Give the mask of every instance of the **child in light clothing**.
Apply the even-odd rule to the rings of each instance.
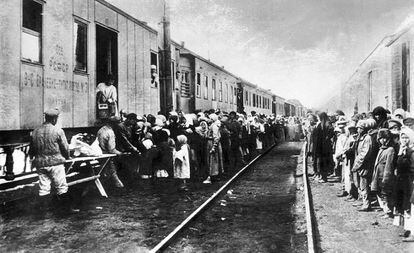
[[[174,177],[183,180],[182,183],[181,189],[186,190],[187,190],[187,180],[190,179],[190,166],[189,147],[187,143],[187,137],[183,135],[179,135],[178,137],[177,135],[177,149],[174,153]]]

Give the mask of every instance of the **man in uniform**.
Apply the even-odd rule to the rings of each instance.
[[[66,176],[64,164],[67,158],[69,160],[69,148],[67,140],[63,130],[56,126],[59,114],[59,109],[52,109],[45,112],[45,122],[39,127],[33,130],[31,139],[30,152],[30,158],[34,157],[33,166],[37,168],[37,172],[39,177],[39,196],[42,207],[44,207],[51,191],[51,185],[53,184],[58,196],[58,201],[65,207],[69,208],[70,204],[70,198],[68,194],[68,185],[66,180]]]

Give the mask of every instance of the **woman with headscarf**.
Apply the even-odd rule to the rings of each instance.
[[[314,134],[314,145],[313,149],[314,155],[316,159],[316,172],[320,174],[319,182],[324,183],[322,182],[327,182],[327,176],[330,169],[333,165],[333,147],[334,129],[331,124],[329,120],[328,116],[324,111],[318,115],[319,117],[319,123],[315,129]]]
[[[208,162],[209,174],[207,178],[203,183],[207,184],[211,184],[211,177],[218,176],[220,172],[222,172],[223,168],[222,149],[220,141],[221,136],[220,133],[220,126],[221,122],[218,120],[218,116],[213,113],[209,115],[210,121],[211,119],[211,124],[208,129],[207,134],[207,142]]]
[[[407,128],[402,128],[400,134],[400,147],[398,151],[398,157],[397,157],[395,173],[396,179],[394,191],[396,212],[398,212],[394,215],[401,215],[405,214],[407,216],[410,212],[410,198],[413,191],[414,169],[414,133],[411,129]]]
[[[196,152],[198,168],[198,177],[203,180],[208,177],[209,173],[208,169],[208,165],[207,138],[208,126],[207,121],[209,120],[205,117],[203,116],[198,119],[199,125],[200,126],[195,127],[195,134],[196,132],[195,139],[199,145],[197,149],[196,147]]]
[[[375,108],[374,109],[372,113],[372,114],[376,122],[377,129],[386,128],[388,128],[387,117],[387,110],[380,106],[379,106]]]

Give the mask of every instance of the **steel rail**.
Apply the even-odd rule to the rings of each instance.
[[[312,208],[310,200],[310,190],[309,181],[307,173],[308,172],[307,167],[307,154],[306,156],[307,150],[307,142],[305,142],[302,149],[303,153],[302,155],[303,175],[304,192],[305,204],[306,214],[307,232],[308,252],[311,253],[315,253],[316,251],[314,227],[312,223]]]
[[[169,234],[159,243],[151,250],[148,252],[153,253],[160,252],[164,249],[170,244],[177,234],[181,232],[193,219],[204,211],[205,211],[207,206],[212,202],[232,183],[238,178],[247,170],[257,161],[265,155],[277,145],[273,143],[273,145],[261,154],[256,157],[246,165],[229,180],[219,189],[208,199],[193,212],[182,222]]]

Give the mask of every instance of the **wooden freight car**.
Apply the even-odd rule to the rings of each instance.
[[[159,97],[159,87],[151,84],[151,75],[150,64],[158,65],[158,56],[157,31],[115,7],[102,0],[55,0],[51,1],[37,0],[15,0],[11,1],[2,1],[0,29],[1,36],[0,67],[0,131],[11,130],[31,129],[42,123],[44,111],[49,108],[59,108],[61,112],[60,123],[63,128],[70,128],[94,126],[97,121],[96,106],[96,85],[105,80],[108,74],[112,74],[117,80],[115,84],[118,92],[118,108],[140,114],[158,112],[160,108]]]
[[[183,46],[177,48],[180,56],[179,65],[179,69],[181,78],[180,83],[179,96],[177,96],[177,109],[187,113],[197,110],[203,111],[213,109],[219,109],[226,112],[236,111],[237,105],[237,84],[238,78],[223,68],[191,51]]]
[[[263,89],[254,84],[251,83],[244,80],[240,80],[238,84],[239,91],[238,112],[245,112],[250,115],[253,110],[257,113],[268,115],[272,114],[272,108],[273,94],[268,90]]]

